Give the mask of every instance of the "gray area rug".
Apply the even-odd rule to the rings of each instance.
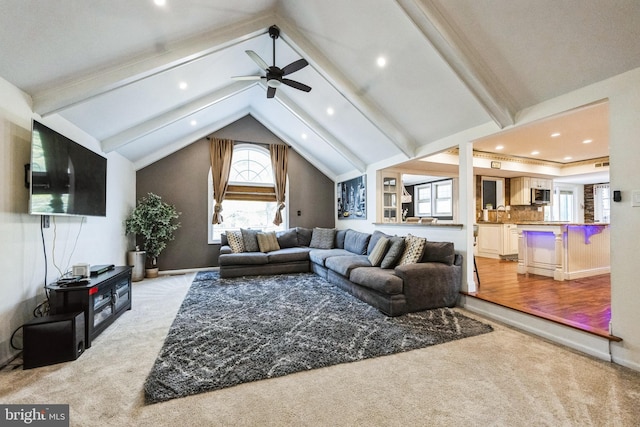
[[[144,385],[146,403],[154,403],[268,378],[421,348],[492,331],[490,326],[469,318],[449,309],[437,309],[391,318],[312,273],[220,279],[218,272],[199,272],[194,280],[171,327],[162,349]]]

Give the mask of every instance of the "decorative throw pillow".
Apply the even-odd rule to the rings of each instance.
[[[320,228],[316,227],[313,230],[311,241],[309,247],[313,248],[322,249],[332,249],[334,246],[334,242],[336,230],[334,229]]]
[[[390,240],[384,236],[379,238],[373,249],[368,257],[370,264],[375,267],[380,265],[386,253]]]
[[[233,253],[240,253],[245,251],[242,235],[241,231],[227,231],[226,236],[230,247]]]
[[[277,232],[276,235],[279,246],[281,249],[286,248],[290,248],[298,246],[297,233],[295,229],[287,229],[289,230],[281,231]]]
[[[260,251],[257,239],[257,235],[260,231],[259,230],[241,229],[241,232],[245,250],[247,252],[258,252]]]
[[[408,234],[405,239],[405,248],[401,258],[397,265],[413,264],[417,263],[421,260],[426,244],[426,239]]]
[[[386,269],[394,268],[402,255],[405,247],[405,242],[403,237],[395,236],[390,238],[390,244],[388,249],[381,263],[381,268]]]
[[[453,265],[455,258],[455,250],[453,242],[433,242],[427,241],[422,259],[422,262],[438,262],[443,263],[449,265]]]
[[[262,232],[257,234],[257,239],[260,251],[263,252],[269,252],[281,249],[280,248],[275,232],[268,232],[264,233]]]
[[[308,247],[310,244],[313,230],[308,228],[298,227],[296,227],[298,246]]]

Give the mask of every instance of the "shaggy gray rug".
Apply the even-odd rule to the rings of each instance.
[[[171,327],[162,349],[144,385],[146,403],[154,403],[236,385],[247,382],[282,376],[296,372],[416,349],[492,331],[490,326],[464,316],[450,309],[437,309],[391,318],[312,273],[220,279],[217,272],[201,272],[196,276]]]

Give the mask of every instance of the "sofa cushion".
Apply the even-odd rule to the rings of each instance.
[[[273,251],[268,253],[268,263],[282,263],[304,261],[309,261],[309,249],[305,247],[295,247],[293,248],[286,248],[278,250]]]
[[[380,238],[383,237],[389,238],[390,236],[378,230],[374,231],[370,238],[367,249],[367,254],[371,254],[375,246]]]
[[[405,248],[401,257],[397,265],[413,264],[417,263],[421,260],[423,255],[426,242],[426,238],[419,237],[408,234],[405,238]]]
[[[277,232],[276,235],[280,248],[290,248],[298,246],[298,242],[297,233],[295,229],[288,229],[288,230]]]
[[[397,264],[404,251],[405,244],[404,237],[395,236],[390,238],[390,242],[389,247],[381,263],[380,267],[384,269],[394,268]]]
[[[230,244],[229,243],[227,237],[226,232],[220,234],[220,240],[221,246],[225,246]]]
[[[367,233],[360,232],[353,230],[349,229],[346,233],[345,238],[344,249],[354,254],[361,255],[366,255],[368,245],[371,235]]]
[[[344,249],[344,243],[346,235],[347,230],[345,229],[343,230],[338,230],[336,231],[335,242],[335,248]]]
[[[319,249],[314,249],[309,252],[309,257],[310,261],[321,266],[325,267],[326,259],[331,257],[338,256],[353,255],[352,253],[343,249],[338,249],[334,248],[334,249],[325,250]]]
[[[348,278],[352,269],[359,267],[371,267],[367,255],[351,255],[330,257],[325,260],[325,266],[329,269],[343,276]]]
[[[244,252],[242,253],[234,253],[230,254],[220,255],[219,259],[219,263],[221,266],[234,265],[258,265],[267,264],[268,260],[267,254],[260,252]]]
[[[243,240],[245,251],[250,252],[256,252],[260,251],[257,239],[258,230],[243,229],[241,228],[241,232]]]
[[[321,228],[317,227],[313,229],[311,241],[309,247],[313,248],[322,249],[332,249],[334,246],[334,242],[336,230],[335,229]]]
[[[312,235],[312,229],[300,227],[296,227],[298,246],[306,246],[308,247],[311,241]]]
[[[229,245],[234,253],[241,253],[245,251],[245,249],[241,232],[239,231],[227,231],[226,234]]]
[[[425,247],[421,262],[436,262],[443,263],[449,265],[453,265],[455,257],[455,250],[453,242],[433,242],[427,241]]]
[[[260,252],[269,252],[279,250],[280,248],[275,232],[268,232],[264,233],[262,232],[257,234],[257,239]]]
[[[388,245],[390,241],[387,237],[382,236],[377,239],[377,242],[371,252],[369,253],[368,258],[372,266],[380,266],[381,263],[385,255],[388,248]]]
[[[350,281],[367,288],[372,289],[385,294],[400,294],[403,290],[403,280],[399,277],[395,275],[393,270],[383,269],[376,267],[359,267],[352,270],[349,277]]]

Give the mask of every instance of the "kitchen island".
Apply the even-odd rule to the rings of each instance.
[[[585,224],[542,222],[518,224],[518,274],[530,273],[548,276],[560,281],[610,273],[610,241],[609,224]]]

